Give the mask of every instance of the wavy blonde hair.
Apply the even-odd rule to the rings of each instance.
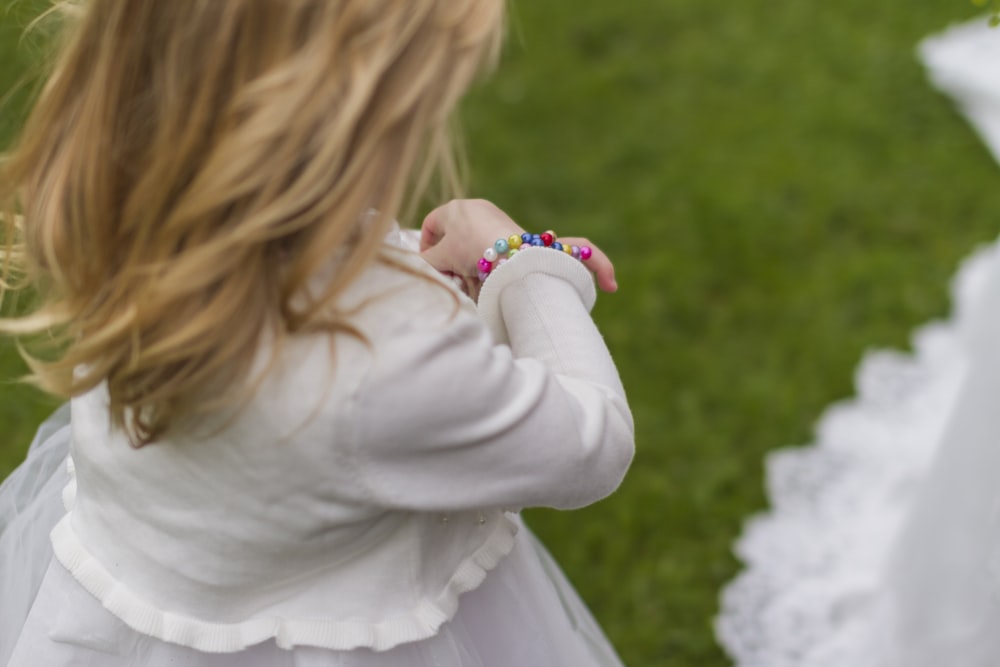
[[[51,73],[12,151],[0,164],[1,292],[29,288],[39,294],[38,306],[22,317],[0,320],[0,332],[44,342],[45,354],[24,352],[35,384],[54,395],[71,398],[107,382],[112,420],[138,447],[162,437],[179,418],[209,413],[243,396],[261,340],[314,331],[352,331],[336,302],[345,287],[380,256],[384,236],[407,196],[427,184],[434,167],[449,166],[448,123],[451,112],[479,69],[498,53],[504,13],[503,0],[82,0],[58,3],[61,40]],[[303,300],[308,280],[341,248],[350,249],[335,277],[320,294]],[[380,212],[373,221],[359,222],[372,207]]]

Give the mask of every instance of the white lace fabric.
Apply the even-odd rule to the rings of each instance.
[[[881,646],[885,629],[880,602],[890,550],[934,454],[968,363],[963,331],[969,304],[974,301],[999,253],[993,246],[968,259],[955,281],[956,313],[950,321],[929,324],[915,333],[912,354],[890,351],[871,352],[856,372],[857,398],[832,406],[818,423],[815,445],[776,451],[768,456],[765,472],[772,510],[749,521],[735,548],[746,565],[745,571],[724,590],[717,632],[723,645],[742,667],[861,667],[884,664]]]
[[[984,667],[1000,665],[1000,428],[1000,316],[1000,249],[993,244],[968,258],[953,281],[953,314],[948,320],[925,325],[913,335],[913,352],[871,351],[856,372],[856,398],[831,406],[819,421],[812,446],[775,451],[766,458],[766,478],[771,510],[749,520],[734,549],[747,568],[723,590],[716,630],[720,642],[739,667]],[[1000,155],[1000,34],[979,22],[953,28],[922,43],[920,53],[936,86],[953,96],[994,153]]]

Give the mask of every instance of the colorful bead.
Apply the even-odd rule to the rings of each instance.
[[[546,247],[563,252],[575,258],[585,261],[591,259],[594,250],[588,246],[574,246],[559,242],[554,232],[549,230],[541,234],[524,233],[520,235],[512,235],[506,239],[502,238],[497,240],[492,246],[486,249],[477,264],[480,281],[484,281],[496,267],[505,263],[515,255],[529,248],[538,247]]]

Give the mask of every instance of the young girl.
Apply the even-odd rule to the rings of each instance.
[[[53,71],[0,177],[4,209],[3,281],[8,288],[30,286],[40,294],[37,309],[1,324],[8,334],[43,334],[44,349],[31,362],[37,384],[72,401],[41,429],[24,463],[0,488],[0,665],[23,666],[297,665],[471,667],[619,665],[619,661],[582,603],[515,514],[526,506],[576,508],[604,498],[619,485],[633,454],[633,422],[613,362],[588,313],[596,297],[591,270],[604,290],[615,290],[611,262],[583,240],[529,234],[490,203],[457,200],[430,213],[417,241],[392,223],[406,193],[419,192],[431,165],[445,163],[447,118],[476,72],[497,48],[503,20],[503,0],[89,0],[63,4],[65,36]]]
[[[914,339],[915,355],[883,352],[868,356],[858,374],[859,398],[833,408],[821,421],[816,446],[774,453],[767,461],[773,511],[750,522],[737,547],[748,568],[724,593],[718,636],[739,667],[994,667],[1000,663],[1000,351],[1000,246],[999,242],[976,253],[964,266],[955,283],[956,309],[952,319],[922,328]],[[988,28],[984,19],[951,29],[922,43],[921,54],[937,87],[954,96],[995,155],[1000,156],[1000,30]]]

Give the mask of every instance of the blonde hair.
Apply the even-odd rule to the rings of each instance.
[[[39,305],[24,317],[0,320],[0,332],[45,340],[46,357],[25,353],[35,383],[52,394],[71,398],[107,381],[112,421],[139,447],[160,438],[179,418],[207,413],[241,397],[263,335],[275,338],[303,332],[352,330],[335,303],[345,287],[379,256],[384,236],[407,196],[428,183],[431,166],[448,166],[448,117],[478,70],[498,52],[504,12],[503,0],[82,0],[60,3],[64,37],[52,71],[13,151],[0,164],[0,209],[2,217],[0,292],[28,287],[39,293]],[[305,299],[307,281],[341,248],[349,248],[333,279],[320,294]],[[363,214],[374,207],[380,214],[365,224]]]

